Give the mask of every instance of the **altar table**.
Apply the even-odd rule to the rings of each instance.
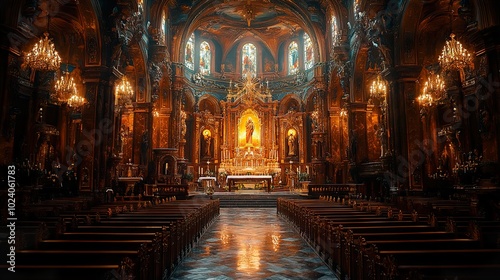
[[[271,188],[272,180],[272,176],[270,175],[230,175],[226,177],[226,182],[227,184],[229,189],[227,190],[230,192],[232,187],[234,187],[235,182],[244,183],[259,183],[263,181],[265,181],[267,186],[267,192],[270,192]]]

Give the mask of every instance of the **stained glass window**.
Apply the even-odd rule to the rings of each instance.
[[[313,67],[314,63],[314,52],[312,42],[308,34],[306,33],[304,33],[304,38],[303,36],[304,42],[304,60],[305,70],[311,69]]]
[[[185,63],[188,69],[194,70],[194,60],[193,56],[194,46],[194,32],[190,37],[186,45],[185,50]]]
[[[338,32],[337,21],[335,16],[332,16],[331,21],[331,34],[332,46],[334,47],[337,45],[338,41]]]
[[[249,71],[255,74],[256,74],[256,64],[257,60],[256,47],[252,43],[248,43],[243,46],[242,51],[242,74],[245,75],[245,73]]]
[[[161,29],[160,33],[159,40],[161,44],[166,43],[166,14],[165,10],[162,11],[161,24]]]
[[[299,54],[298,49],[298,45],[296,41],[292,41],[289,45],[288,50],[288,75],[292,75],[297,73],[299,69],[299,59],[298,61]]]
[[[203,41],[200,46],[200,58],[199,67],[201,74],[205,75],[209,75],[210,73],[211,59],[211,51],[210,46],[207,41]]]

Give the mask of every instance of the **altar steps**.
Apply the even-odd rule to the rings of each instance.
[[[213,199],[219,199],[221,208],[277,208],[277,200],[279,197],[294,198],[300,198],[300,196],[296,194],[277,195],[269,194],[271,195],[258,194],[260,195],[245,194],[223,195],[217,195],[217,193],[213,195]]]

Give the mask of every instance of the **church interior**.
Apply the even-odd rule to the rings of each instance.
[[[500,270],[500,3],[494,0],[16,0],[1,1],[0,82],[1,218],[8,226],[2,240],[2,273],[27,279],[190,279],[178,269],[219,219],[232,219],[233,210],[244,213],[249,204],[259,209],[261,198],[270,200],[271,213],[292,230],[327,268],[321,276],[301,268],[303,276],[279,274],[286,279],[494,279]],[[258,266],[238,264],[235,274],[218,274],[219,279],[273,279],[273,274],[257,276]],[[280,251],[278,245],[289,240],[272,231],[262,250]],[[222,255],[232,236],[221,229],[219,250]]]

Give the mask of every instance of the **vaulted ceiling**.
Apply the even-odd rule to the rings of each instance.
[[[272,49],[290,38],[298,35],[303,30],[312,34],[315,23],[318,23],[316,28],[324,29],[325,17],[318,1],[281,1],[259,0],[225,0],[223,1],[177,1],[174,10],[172,22],[174,26],[186,26],[191,31],[198,30],[201,36],[215,40],[225,49],[245,38],[255,38],[264,42]]]

